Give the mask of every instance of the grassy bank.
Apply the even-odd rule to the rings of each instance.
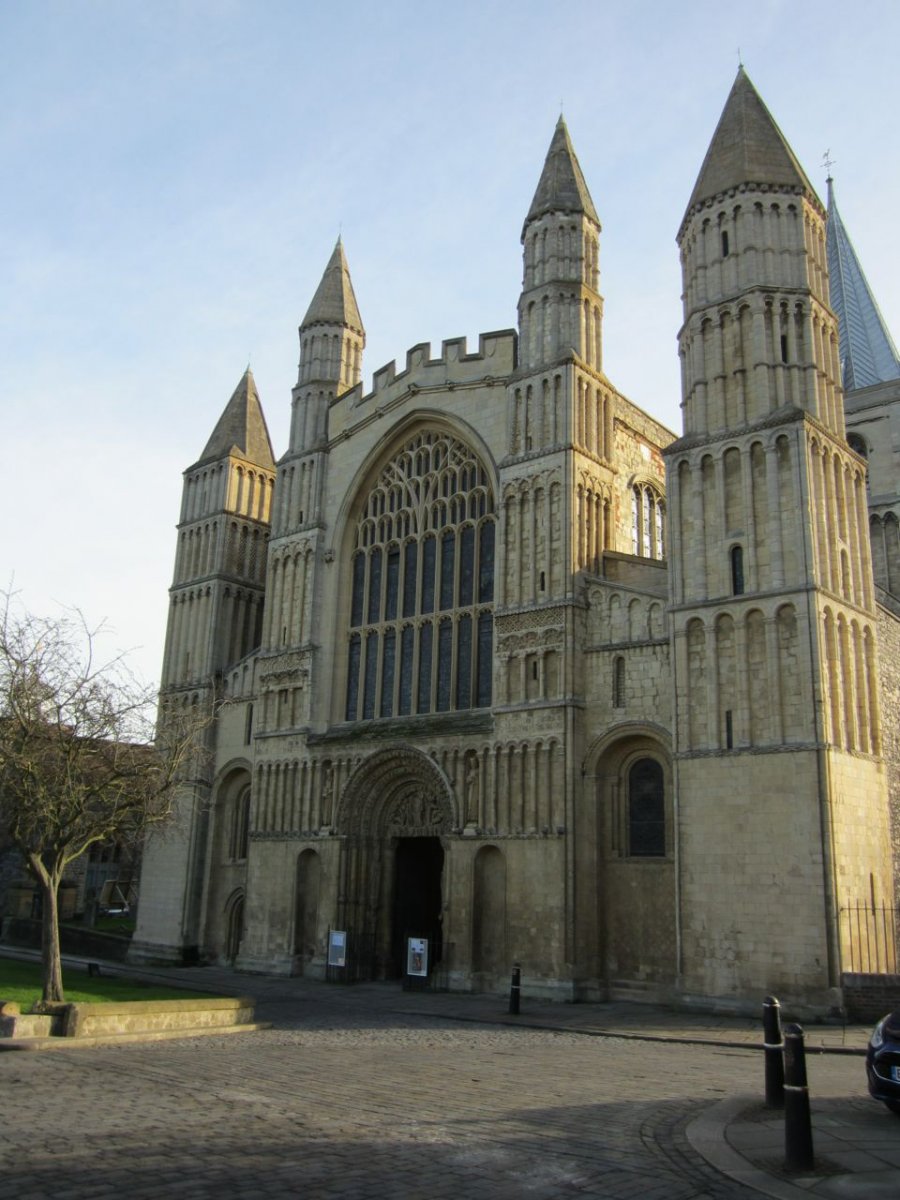
[[[141,984],[135,981],[108,976],[91,977],[86,972],[70,966],[64,970],[64,986],[66,1000],[72,1002],[119,1002],[141,1000],[160,1000],[205,998],[210,994],[183,989]],[[16,1001],[26,1013],[41,996],[42,988],[40,964],[0,957],[0,1001]]]

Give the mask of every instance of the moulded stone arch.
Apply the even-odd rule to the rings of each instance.
[[[335,824],[338,833],[358,837],[386,836],[392,832],[406,835],[441,836],[461,827],[457,798],[447,776],[430,757],[413,748],[392,747],[377,752],[363,761],[347,781],[337,805]]]
[[[595,830],[597,863],[597,914],[596,939],[599,975],[609,983],[637,980],[667,984],[675,978],[675,842],[674,797],[670,732],[653,723],[632,721],[615,726],[593,742],[586,758],[586,785],[593,788],[593,821],[584,821],[584,828]],[[640,777],[649,769],[662,777],[662,828],[656,827],[657,837],[664,834],[664,840],[649,848],[640,841],[639,830],[645,828]]]
[[[353,513],[360,495],[370,490],[379,474],[392,459],[402,451],[404,443],[420,431],[445,433],[468,446],[487,472],[495,498],[499,502],[499,472],[493,454],[481,435],[468,423],[437,409],[418,408],[390,428],[369,452],[355,473],[346,490],[334,524],[334,536],[328,551],[336,555],[340,554],[354,527]]]

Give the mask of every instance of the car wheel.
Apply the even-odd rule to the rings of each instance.
[[[900,1101],[892,1100],[886,1100],[884,1102],[887,1108],[893,1113],[898,1116],[900,1116]]]

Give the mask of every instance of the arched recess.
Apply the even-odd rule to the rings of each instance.
[[[294,938],[295,972],[302,975],[307,965],[314,959],[319,948],[318,939],[318,920],[321,874],[321,862],[319,854],[314,849],[306,849],[298,855],[296,881]]]
[[[448,834],[458,831],[462,822],[456,795],[444,772],[427,755],[407,747],[389,747],[370,756],[356,769],[343,790],[335,818],[336,831],[343,837],[340,863],[338,927],[348,931],[351,961],[350,974],[357,978],[395,978],[402,969],[402,938],[409,933],[430,938],[430,967],[439,963],[443,938],[443,866]]]
[[[676,969],[673,779],[670,733],[653,723],[633,722],[612,729],[592,746],[586,764],[588,778],[594,778],[596,815],[597,893],[596,955],[600,980],[614,996],[616,984],[658,985],[661,990],[674,981]]]
[[[224,914],[225,937],[223,951],[223,956],[228,964],[233,964],[239,956],[244,927],[245,894],[243,888],[238,888],[230,895],[225,905]]]
[[[207,858],[209,873],[207,882],[208,894],[206,943],[213,956],[228,961],[232,936],[230,906],[238,890],[243,894],[246,884],[250,839],[252,798],[250,764],[245,759],[236,759],[227,764],[219,774],[213,786],[209,853]]]
[[[473,971],[478,987],[487,988],[500,981],[508,966],[506,948],[507,897],[506,862],[503,852],[497,846],[487,845],[480,848],[475,857],[474,864],[472,920]]]

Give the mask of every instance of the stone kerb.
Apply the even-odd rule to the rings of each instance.
[[[11,1002],[0,1003],[0,1049],[26,1048],[20,1043],[72,1042],[112,1039],[137,1040],[177,1036],[197,1036],[205,1034],[247,1031],[268,1027],[253,1023],[255,1000],[249,997],[115,1002],[61,1003],[49,1014],[22,1014],[18,1004]]]

